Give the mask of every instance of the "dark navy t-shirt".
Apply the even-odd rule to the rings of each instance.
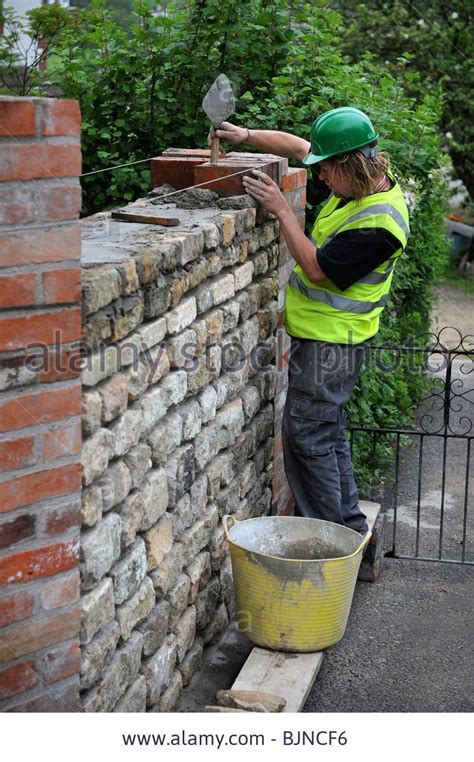
[[[401,247],[400,241],[388,231],[383,228],[376,227],[350,230],[338,233],[324,249],[317,251],[317,261],[322,271],[342,292],[371,272],[388,259]],[[325,183],[321,182],[316,174],[312,172],[314,185],[320,201],[325,199],[330,193]],[[351,200],[342,200],[337,208],[339,209]]]

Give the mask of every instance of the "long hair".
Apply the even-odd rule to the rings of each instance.
[[[350,181],[351,197],[359,201],[373,192],[381,175],[386,174],[389,167],[389,155],[385,152],[380,152],[373,158],[367,158],[360,150],[356,150],[349,153],[342,154],[334,157],[328,160],[336,170],[342,173]],[[370,145],[375,147],[375,142]]]

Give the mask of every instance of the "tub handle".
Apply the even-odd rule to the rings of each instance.
[[[364,536],[360,545],[353,555],[355,555],[362,552],[369,541],[372,535],[372,531],[368,531]]]
[[[229,532],[237,523],[237,519],[232,515],[227,514],[223,518],[223,525],[227,540],[231,541],[230,540]],[[227,525],[230,523],[230,526]]]

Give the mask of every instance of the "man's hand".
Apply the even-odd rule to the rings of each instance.
[[[232,145],[238,145],[244,142],[248,134],[247,128],[242,128],[225,121],[216,129],[212,126],[207,138],[208,145],[211,145],[212,139],[214,135],[226,141]]]
[[[289,207],[278,186],[269,176],[257,170],[252,170],[252,175],[244,176],[242,181],[246,191],[248,193],[257,200],[269,211],[277,216]]]

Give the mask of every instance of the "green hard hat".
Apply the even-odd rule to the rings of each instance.
[[[379,135],[375,130],[368,116],[357,108],[349,107],[340,107],[326,112],[317,118],[312,125],[310,134],[311,150],[303,160],[303,164],[310,165],[340,154],[349,152],[366,146],[378,139]]]

